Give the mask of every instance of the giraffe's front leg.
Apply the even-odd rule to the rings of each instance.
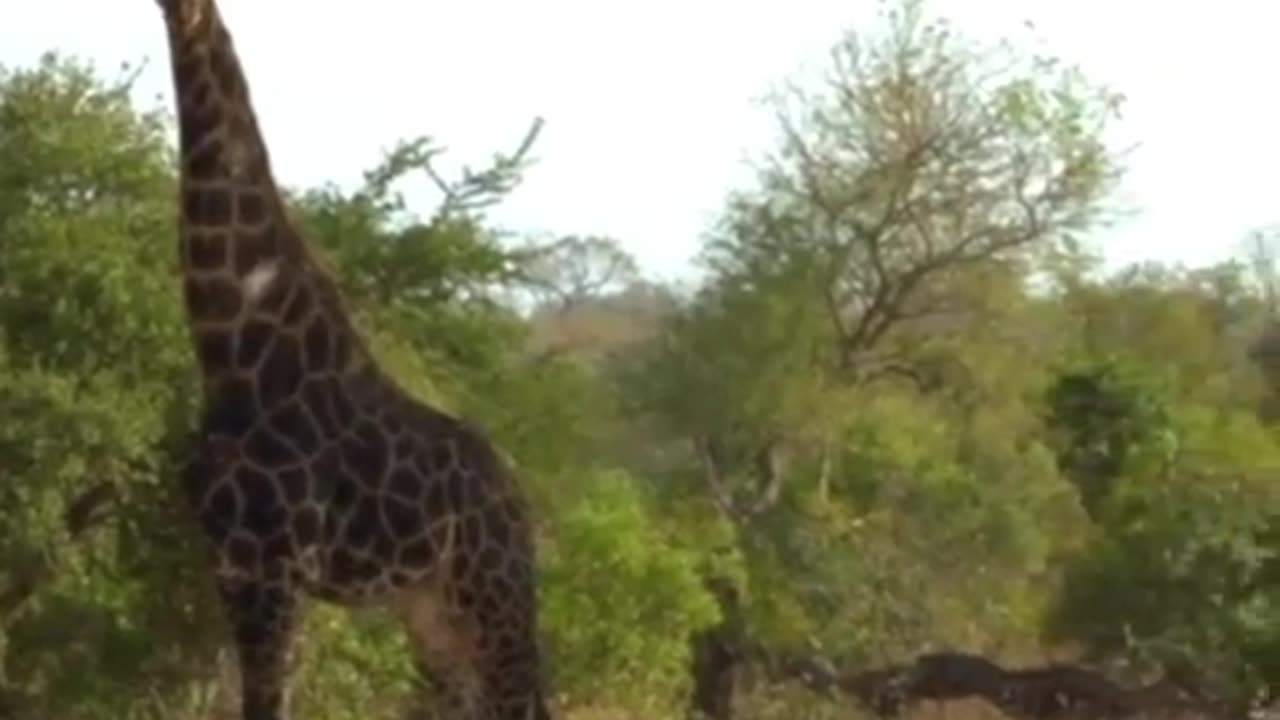
[[[287,584],[282,575],[279,579],[247,578],[220,580],[219,592],[227,608],[237,647],[242,688],[242,720],[287,720],[289,684],[293,648],[299,617],[299,599],[296,591]]]

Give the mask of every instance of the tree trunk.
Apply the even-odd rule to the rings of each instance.
[[[717,600],[722,614],[722,621],[710,629],[697,633],[691,638],[693,687],[690,710],[690,720],[732,720],[736,669],[743,656],[743,629],[740,597],[737,589],[728,579],[721,577],[707,578],[706,584]]]

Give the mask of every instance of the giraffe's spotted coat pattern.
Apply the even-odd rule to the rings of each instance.
[[[180,127],[181,171],[180,253],[185,302],[204,390],[202,420],[182,482],[213,549],[219,590],[231,617],[241,665],[244,720],[286,720],[290,650],[303,594],[346,605],[385,605],[400,615],[445,718],[485,720],[544,720],[547,715],[540,675],[532,537],[526,502],[510,472],[481,432],[410,397],[378,367],[354,331],[335,287],[286,216],[231,39],[212,0],[160,0],[168,28]]]

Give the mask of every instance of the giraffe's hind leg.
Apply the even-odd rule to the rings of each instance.
[[[413,720],[471,720],[480,718],[477,705],[480,689],[471,654],[471,641],[462,617],[448,609],[437,586],[423,585],[402,591],[396,602],[396,609],[402,622],[427,697],[415,697]]]
[[[530,606],[517,602],[519,596],[500,597],[497,586],[488,594],[473,588],[443,590],[425,586],[406,592],[400,604],[401,615],[420,670],[432,692],[433,720],[549,720],[541,689],[540,658],[535,638]]]

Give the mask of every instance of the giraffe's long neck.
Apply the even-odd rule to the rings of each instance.
[[[324,323],[329,345],[348,348],[349,357],[329,356],[326,369],[342,371],[362,351],[330,277],[319,268],[301,236],[287,216],[252,105],[247,82],[228,31],[213,0],[160,0],[167,24],[180,134],[179,141],[181,177],[180,260],[184,278],[186,307],[206,388],[229,375],[261,374],[264,351],[247,355],[245,348],[250,339],[271,345],[271,337],[289,335],[295,344],[311,326]]]
[[[242,279],[261,263],[278,259],[306,260],[305,244],[289,225],[271,168],[269,155],[254,112],[247,83],[232,42],[214,0],[164,0],[180,133],[180,151],[184,264],[203,272],[225,267]],[[229,251],[231,256],[223,264],[210,257]]]

